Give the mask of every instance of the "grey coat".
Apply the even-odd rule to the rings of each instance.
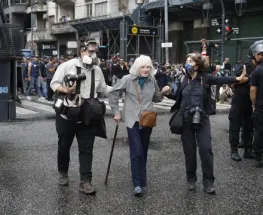
[[[119,90],[125,90],[125,99],[123,108],[122,113],[122,120],[128,128],[132,128],[137,120],[139,121],[140,116],[143,111],[154,111],[153,102],[161,102],[164,96],[163,92],[160,92],[156,81],[153,76],[149,76],[142,89],[140,87],[138,83],[138,78],[134,75],[130,74],[125,76],[117,82],[109,92],[109,103],[114,115],[120,114],[119,105]],[[135,84],[137,84],[138,91],[140,98],[140,104],[138,101]]]

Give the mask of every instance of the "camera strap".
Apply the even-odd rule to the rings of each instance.
[[[90,98],[94,98],[95,83],[95,71],[93,68],[91,71],[91,85],[90,94]]]
[[[76,86],[75,94],[76,92],[76,94],[80,94],[80,82],[78,79]],[[77,67],[77,75],[80,75],[81,73],[81,67]]]

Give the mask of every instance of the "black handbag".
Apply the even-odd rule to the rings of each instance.
[[[190,94],[189,92],[187,97],[183,102],[183,103],[180,108],[181,109],[177,109],[172,116],[169,122],[169,126],[170,126],[171,133],[176,134],[182,134],[183,129],[184,113],[188,103],[189,94]]]
[[[96,98],[94,98],[95,80],[95,71],[96,70],[92,69],[91,74],[91,86],[90,97],[89,99],[85,99],[84,102],[82,112],[82,119],[85,125],[91,125],[89,124],[94,123],[97,121],[102,121],[106,111],[106,106],[104,102],[102,101],[100,101]]]
[[[171,118],[169,122],[169,126],[170,126],[171,133],[176,134],[182,134],[183,122],[184,119],[183,114],[180,110],[176,110],[178,111],[175,111]]]

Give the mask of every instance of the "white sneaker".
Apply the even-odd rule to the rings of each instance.
[[[27,100],[31,100],[33,99],[29,96],[27,96]]]
[[[38,101],[44,101],[46,99],[44,97],[40,97],[39,96]]]

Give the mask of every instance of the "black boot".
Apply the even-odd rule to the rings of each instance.
[[[232,160],[237,161],[241,161],[241,157],[239,155],[237,150],[233,150],[232,149],[231,154],[230,156]]]
[[[261,168],[259,167],[263,167],[262,153],[255,153],[255,163],[254,167]]]
[[[255,159],[255,154],[253,153],[251,148],[246,148],[244,151],[243,157],[246,159]]]

